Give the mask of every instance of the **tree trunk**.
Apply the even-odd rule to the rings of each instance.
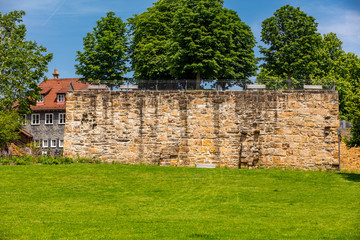
[[[291,88],[291,74],[292,73],[288,72],[287,85],[287,90],[290,90]]]
[[[220,83],[221,89],[222,90],[224,90],[222,91],[226,90],[226,82],[222,82]]]
[[[200,80],[201,75],[200,77],[200,71],[198,71],[196,77],[196,88],[197,90],[200,89],[201,79]]]

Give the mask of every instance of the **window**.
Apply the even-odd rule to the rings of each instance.
[[[40,97],[38,101],[36,102],[40,103],[43,103],[44,101],[44,95],[42,95],[44,94],[40,95]]]
[[[57,143],[57,140],[51,140],[51,147],[56,147]]]
[[[59,147],[63,147],[63,140],[59,140]]]
[[[37,149],[38,148],[41,146],[40,140],[34,140],[33,143],[34,141],[34,145]]]
[[[31,117],[31,125],[40,125],[40,114],[32,114]]]
[[[57,102],[65,102],[65,94],[58,94],[57,97]]]
[[[65,124],[65,113],[59,113],[59,124]]]
[[[48,140],[43,140],[43,147],[42,145],[43,148],[48,147]]]
[[[49,113],[46,113],[45,116],[45,124],[53,124],[53,114]]]

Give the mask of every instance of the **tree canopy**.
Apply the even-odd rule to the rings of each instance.
[[[261,34],[262,40],[269,47],[260,47],[264,62],[257,76],[257,82],[266,84],[270,88],[279,89],[283,89],[285,84],[284,79],[291,80],[293,88],[301,86],[305,83],[329,86],[334,82],[339,93],[339,111],[341,119],[345,119],[353,123],[352,133],[352,137],[346,141],[349,146],[360,146],[360,59],[354,53],[346,53],[342,48],[342,43],[335,33],[329,33],[322,36],[317,32],[317,24],[314,18],[307,15],[298,8],[286,5],[275,12],[273,16],[263,21]]]
[[[23,119],[21,119],[18,112],[14,110],[9,110],[11,111],[0,111],[0,149],[6,149],[7,144],[19,138],[19,131],[22,127]]]
[[[174,83],[174,78],[170,73],[167,60],[168,51],[171,41],[170,37],[171,37],[173,30],[171,26],[173,17],[175,13],[177,1],[171,0],[162,0],[154,3],[154,5],[141,14],[128,19],[129,24],[132,35],[132,39],[130,48],[132,69],[134,70],[134,77],[138,80],[148,80],[143,83],[147,88],[154,88],[154,80],[161,80],[159,88],[166,88],[169,83],[165,80],[172,80]]]
[[[95,82],[105,84],[112,88],[118,86],[123,83],[124,75],[130,70],[126,65],[129,58],[128,51],[128,42],[126,24],[122,21],[120,17],[116,17],[114,12],[108,12],[106,17],[102,17],[97,23],[97,26],[93,28],[93,32],[89,33],[84,37],[83,42],[84,47],[83,52],[77,51],[77,56],[76,60],[80,63],[75,65],[76,73],[83,76],[83,81],[91,83]]]
[[[148,9],[144,12],[129,19],[129,23],[133,32],[132,47],[131,46],[132,54],[132,64],[135,72],[134,73],[135,77],[139,79],[162,80],[171,78],[168,69],[166,59],[166,55],[170,40],[169,37],[172,33],[172,29],[171,26],[173,14],[175,13],[175,2],[172,0],[164,0],[154,3],[154,6]],[[149,61],[144,61],[146,59]]]
[[[336,86],[339,93],[339,102],[340,118],[345,119],[352,122],[353,126],[351,130],[352,137],[345,142],[350,146],[360,146],[360,58],[353,53],[344,53],[339,56],[334,62],[333,66],[326,77],[329,78],[336,79]]]
[[[316,62],[316,60],[313,53],[318,49],[321,41],[321,35],[317,31],[317,24],[314,18],[301,11],[300,8],[295,8],[289,5],[285,5],[276,11],[272,17],[265,19],[262,23],[261,39],[268,47],[260,46],[260,52],[265,56],[261,59],[265,61],[261,66],[279,76],[286,74],[288,81],[289,79],[288,88],[290,90],[290,80],[292,77],[296,79],[307,79]]]
[[[250,76],[254,75],[257,68],[253,48],[255,44],[255,39],[249,26],[242,22],[236,13],[223,7],[223,0],[202,0],[198,1],[190,0],[159,0],[153,6],[143,13],[129,20],[133,31],[132,62],[136,77],[152,79],[198,79],[193,87],[199,88],[201,79],[217,80],[224,78],[238,79],[235,83],[244,83]],[[223,82],[223,89],[230,85],[234,82]]]
[[[43,79],[48,65],[52,58],[52,54],[46,54],[47,49],[39,45],[33,41],[25,41],[26,29],[25,25],[21,24],[23,15],[25,15],[25,11],[13,11],[6,14],[0,13],[0,148],[8,143],[18,138],[18,130],[22,127],[24,120],[18,116],[31,112],[31,105],[35,105],[37,100],[40,96],[40,89],[38,86],[39,81]]]
[[[36,99],[40,97],[40,89],[38,86],[39,81],[43,79],[47,70],[47,66],[52,58],[52,54],[46,54],[47,48],[40,46],[34,41],[25,41],[26,29],[25,25],[21,24],[23,15],[25,15],[25,11],[13,11],[6,14],[0,13],[0,111],[12,111],[15,106],[20,113],[28,113],[31,111],[30,106],[36,104]]]

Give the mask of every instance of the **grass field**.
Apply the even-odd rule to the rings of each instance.
[[[60,165],[0,166],[0,239],[360,239],[360,174],[339,174],[335,173],[268,170],[209,169],[94,164]]]

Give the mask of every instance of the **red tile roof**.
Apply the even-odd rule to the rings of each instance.
[[[57,102],[57,93],[65,93],[70,90],[70,81],[74,90],[87,90],[90,84],[80,82],[78,78],[65,78],[63,79],[49,79],[40,83],[39,87],[42,89],[41,94],[44,94],[44,99],[43,103],[37,103],[37,105],[30,108],[33,110],[66,110],[66,102]]]
[[[33,136],[29,133],[22,129],[20,129],[20,132],[27,136],[28,137],[32,138]]]

